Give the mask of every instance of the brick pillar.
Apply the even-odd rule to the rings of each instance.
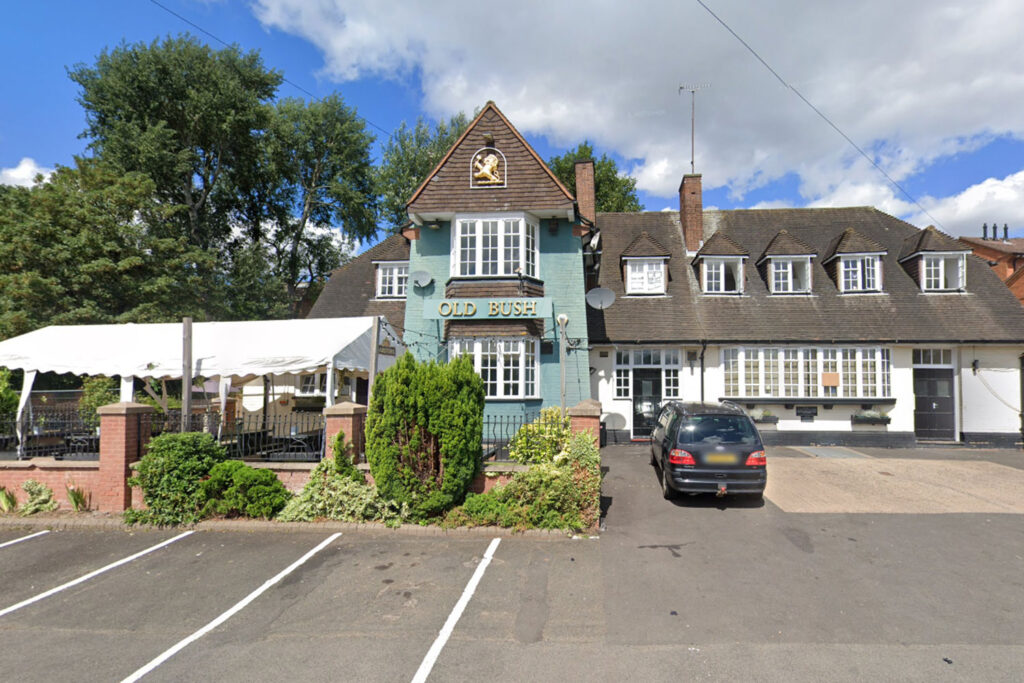
[[[690,252],[696,252],[701,248],[704,236],[702,200],[702,180],[700,174],[688,174],[683,177],[679,190],[680,204],[680,219],[683,228],[685,249]]]
[[[354,462],[360,462],[360,458],[363,454],[365,443],[365,422],[367,410],[366,406],[347,401],[332,406],[326,407],[323,412],[326,420],[325,449],[324,457],[332,457],[331,443],[339,431],[343,432],[346,440],[352,443],[352,454]]]
[[[129,466],[140,458],[149,435],[148,430],[139,430],[140,421],[153,412],[153,408],[147,405],[128,402],[123,402],[100,407],[96,410],[100,420],[99,482],[93,496],[98,510],[104,512],[122,512],[131,506],[131,490],[127,483],[130,472]]]
[[[578,433],[583,432],[592,434],[595,444],[600,444],[600,427],[601,405],[599,401],[592,399],[587,399],[568,410],[568,415],[570,419],[570,428],[573,433]]]

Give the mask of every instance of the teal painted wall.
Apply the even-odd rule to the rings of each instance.
[[[570,342],[566,366],[566,408],[571,407],[590,397],[589,361],[581,239],[573,236],[571,223],[560,219],[555,235],[550,232],[547,221],[542,221],[539,233],[539,278],[544,284],[544,295],[552,300],[552,315],[543,320],[544,333],[541,341],[551,342],[551,353],[540,353],[540,400],[488,400],[484,415],[531,415],[548,406],[558,406],[560,402],[560,382],[557,315],[564,313],[569,319],[566,332]],[[435,308],[444,297],[446,284],[450,277],[450,222],[441,222],[437,231],[424,226],[420,229],[420,238],[411,243],[409,272],[426,271],[433,277],[433,282],[425,288],[415,287],[410,280],[406,302],[404,342],[418,360],[447,360],[446,346],[442,341],[444,321],[423,318],[425,307]]]

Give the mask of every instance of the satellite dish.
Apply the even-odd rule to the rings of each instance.
[[[587,304],[598,310],[602,310],[610,307],[615,302],[615,293],[610,289],[599,287],[588,291],[585,296]]]
[[[425,287],[429,285],[433,282],[433,277],[426,271],[418,270],[411,273],[409,276],[417,287]]]

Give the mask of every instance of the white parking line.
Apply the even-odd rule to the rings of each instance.
[[[21,608],[37,602],[57,593],[86,581],[105,572],[125,564],[194,533],[190,530],[176,536],[144,550],[105,566],[78,578],[6,608],[0,611],[0,617],[4,616]]]
[[[228,610],[199,630],[179,642],[123,680],[122,683],[129,683],[137,681],[152,671],[175,654],[222,624],[252,602],[264,592],[296,569],[329,544],[342,535],[338,532],[329,537],[286,568],[263,584]]]
[[[496,549],[500,542],[500,538],[494,538],[488,547],[481,561],[441,630],[439,634],[423,660],[413,679],[413,683],[425,683],[439,655],[450,636],[473,594],[493,556]]]
[[[44,530],[32,534],[9,541],[0,544],[0,548],[2,548],[13,545],[17,543],[31,539],[49,533],[49,530]]]

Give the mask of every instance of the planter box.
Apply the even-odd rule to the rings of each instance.
[[[887,416],[879,417],[871,417],[854,415],[850,417],[853,425],[887,425],[891,423],[891,418]]]

